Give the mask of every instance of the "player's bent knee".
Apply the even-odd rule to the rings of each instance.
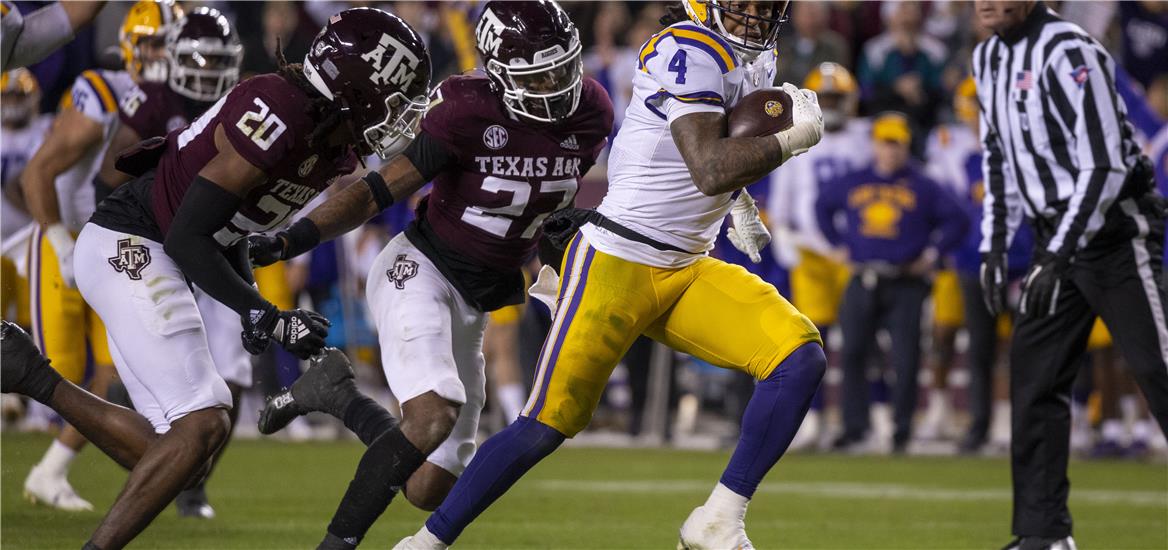
[[[401,429],[404,435],[420,450],[425,453],[433,452],[450,434],[457,420],[462,405],[444,398],[433,392],[427,392],[402,404],[403,419]]]
[[[425,462],[421,468],[412,475],[403,490],[408,501],[417,508],[426,511],[435,511],[456,483],[457,479],[452,473],[430,462]]]

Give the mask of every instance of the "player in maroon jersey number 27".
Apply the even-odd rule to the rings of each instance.
[[[271,433],[309,410],[345,411],[341,418],[369,446],[319,548],[354,548],[401,487],[411,504],[432,511],[445,497],[474,454],[478,420],[485,398],[482,344],[486,312],[525,300],[521,267],[533,254],[544,218],[572,204],[581,176],[595,163],[613,127],[611,99],[596,81],[583,77],[578,30],[554,1],[489,2],[475,30],[486,72],[450,77],[437,88],[416,140],[384,168],[365,177],[369,185],[352,185],[275,237],[252,237],[253,262],[264,264],[306,253],[320,238],[336,238],[433,180],[433,189],[419,207],[416,221],[387,245],[374,263],[367,282],[367,298],[378,330],[383,365],[391,390],[402,403],[403,419],[399,426],[376,402],[352,394],[348,362],[338,351],[308,370],[291,389],[270,401],[261,416],[261,431]]]
[[[244,347],[256,354],[273,340],[304,359],[322,350],[329,321],[314,312],[279,310],[260,296],[251,283],[246,248],[247,234],[276,227],[337,178],[354,170],[358,153],[392,156],[410,141],[429,94],[430,62],[421,37],[397,17],[377,9],[357,8],[333,15],[313,43],[303,66],[281,63],[281,71],[242,81],[189,126],[171,131],[163,141],[127,154],[120,168],[147,173],[113,191],[79,235],[75,258],[78,288],[108,327],[115,364],[140,414],[101,401],[55,375],[19,328],[3,326],[3,392],[18,391],[50,406],[123,466],[131,469],[127,484],[85,548],[122,548],[184,488],[198,482],[229,432],[230,392],[214,365],[196,295],[203,292],[242,316]]]

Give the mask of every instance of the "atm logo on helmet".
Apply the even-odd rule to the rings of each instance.
[[[383,33],[376,48],[360,57],[364,60],[371,63],[375,71],[370,77],[372,81],[383,85],[390,84],[403,88],[408,88],[416,76],[414,69],[418,66],[420,59],[407,46],[388,34]],[[389,53],[387,58],[387,49]]]
[[[488,9],[482,15],[476,30],[476,34],[479,41],[478,46],[481,52],[487,52],[492,55],[498,55],[498,51],[502,41],[501,35],[506,26],[492,11]]]

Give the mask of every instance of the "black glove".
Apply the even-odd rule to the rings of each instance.
[[[251,264],[256,267],[264,267],[285,259],[287,241],[279,234],[273,236],[258,234],[249,235],[247,243],[248,247],[248,253]]]
[[[286,230],[278,232],[273,236],[258,234],[248,236],[248,250],[251,263],[256,267],[264,267],[279,261],[291,259],[315,248],[320,243],[320,232],[316,225],[309,218],[301,218]]]
[[[1064,276],[1070,262],[1050,252],[1040,251],[1036,253],[1034,261],[1024,279],[1019,307],[1022,314],[1034,318],[1041,318],[1051,316],[1057,307],[1059,293]]]
[[[242,319],[243,327],[242,338],[245,349],[251,354],[259,354],[266,350],[270,340],[274,339],[290,353],[301,359],[306,359],[320,352],[325,346],[325,338],[328,334],[328,328],[331,324],[324,316],[315,312],[299,309],[283,311],[279,310],[272,304],[265,310],[254,310]]]
[[[980,281],[984,303],[990,314],[995,317],[1006,310],[1008,281],[1007,276],[1007,258],[1005,254],[999,253],[983,253],[980,269]]]

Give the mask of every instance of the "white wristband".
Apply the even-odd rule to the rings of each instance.
[[[74,238],[68,229],[62,223],[55,223],[45,228],[44,233],[45,238],[49,241],[53,249],[59,257],[72,251],[74,244]]]

